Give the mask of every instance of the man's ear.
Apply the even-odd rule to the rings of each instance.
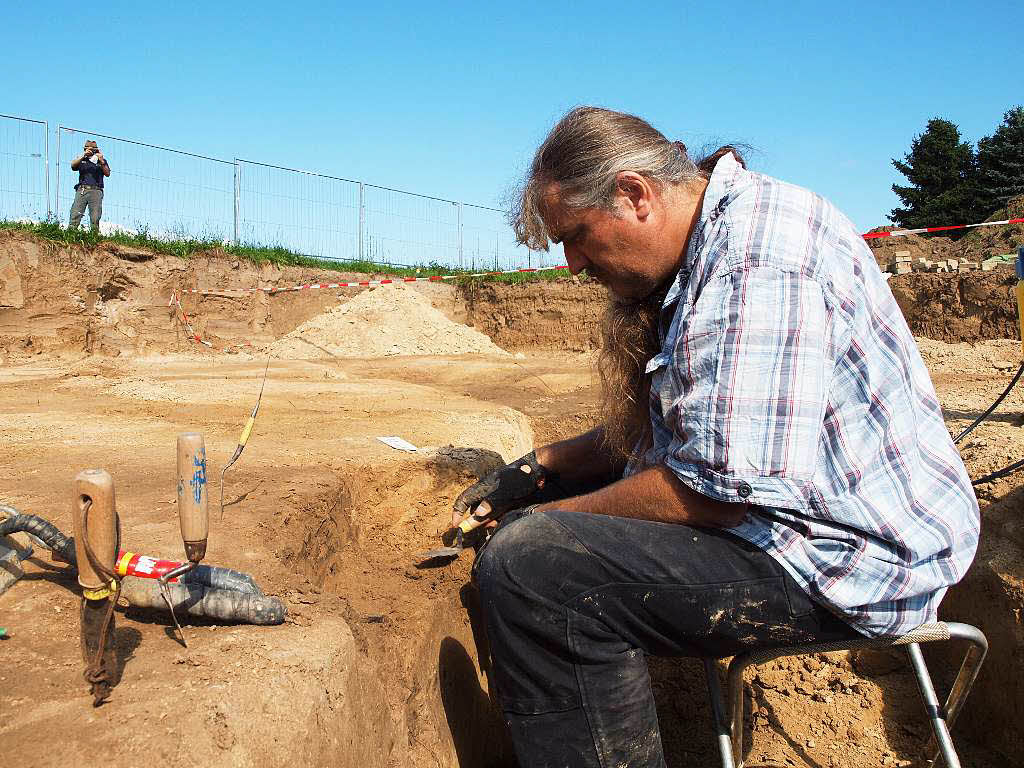
[[[645,220],[652,211],[652,198],[654,190],[649,180],[640,174],[632,171],[622,171],[616,177],[617,192],[622,204],[633,210],[638,220]]]

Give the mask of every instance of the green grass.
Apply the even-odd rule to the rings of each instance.
[[[336,272],[348,272],[405,277],[437,275],[467,275],[475,270],[453,268],[435,263],[405,267],[398,267],[362,260],[334,261],[303,255],[279,246],[237,245],[224,245],[219,239],[186,237],[172,239],[154,238],[145,231],[133,234],[121,233],[110,235],[103,235],[86,230],[68,230],[52,218],[40,223],[26,223],[0,220],[0,231],[19,231],[53,242],[90,248],[106,243],[145,248],[161,254],[187,259],[196,256],[221,256],[260,265],[265,264],[300,267]],[[466,278],[467,281],[493,281],[513,284],[518,283],[567,279],[567,270],[490,276],[483,278]],[[480,267],[478,271],[485,271],[489,267]]]

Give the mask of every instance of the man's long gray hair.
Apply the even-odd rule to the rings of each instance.
[[[511,221],[518,241],[534,250],[547,250],[552,235],[545,221],[545,195],[553,183],[557,185],[559,203],[571,209],[613,208],[618,174],[624,171],[638,172],[659,187],[687,184],[709,176],[719,158],[731,151],[742,166],[742,155],[729,144],[694,163],[682,142],[669,140],[646,121],[636,116],[597,107],[583,106],[574,108],[557,123],[537,151],[512,206]],[[650,378],[644,370],[647,361],[660,351],[658,326],[666,285],[642,300],[625,304],[611,296],[602,321],[602,347],[597,363],[603,387],[602,416],[606,446],[621,457],[628,457],[650,442],[649,396]]]
[[[643,452],[650,445],[651,423],[649,416],[650,375],[645,372],[647,361],[661,350],[658,326],[665,290],[658,290],[648,297],[636,302],[624,303],[610,296],[603,315],[601,327],[602,345],[596,362],[602,385],[601,414],[604,445],[616,459],[629,459],[635,451]]]

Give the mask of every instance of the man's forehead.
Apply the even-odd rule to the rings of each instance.
[[[541,214],[547,228],[553,240],[558,241],[562,239],[562,235],[575,224],[580,215],[579,211],[567,208],[562,204],[559,186],[555,181],[544,188],[541,198]]]

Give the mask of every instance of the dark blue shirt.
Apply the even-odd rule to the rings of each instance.
[[[84,158],[79,165],[79,185],[89,185],[103,188],[104,175],[101,166],[95,162],[93,158]]]

